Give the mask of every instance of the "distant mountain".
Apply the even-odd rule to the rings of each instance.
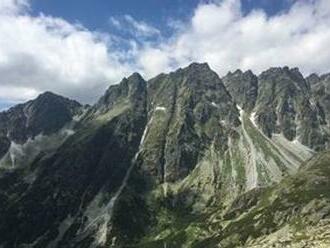
[[[50,92],[46,92],[35,99],[24,104],[20,104],[4,112],[0,113],[0,158],[7,154],[7,158],[3,159],[0,163],[11,163],[7,166],[14,166],[18,161],[13,160],[22,160],[23,153],[35,153],[49,146],[54,146],[49,139],[42,143],[47,143],[37,151],[31,151],[35,150],[36,146],[41,145],[42,138],[46,137],[58,135],[59,131],[72,121],[75,117],[82,113],[83,107],[77,102],[54,94]],[[29,154],[27,159],[31,159],[31,154]],[[65,136],[65,132],[60,136]]]
[[[326,233],[330,216],[328,187],[330,166],[328,156],[330,125],[330,80],[328,75],[320,76],[313,74],[305,79],[297,68],[272,68],[256,76],[251,71],[243,72],[238,70],[221,78],[206,64],[194,63],[187,67],[167,74],[161,74],[146,82],[137,72],[109,88],[94,106],[84,106],[74,101],[49,93],[42,94],[36,99],[14,107],[0,115],[0,248],[19,247],[240,247],[263,247],[307,244],[316,246],[329,244],[330,238]]]

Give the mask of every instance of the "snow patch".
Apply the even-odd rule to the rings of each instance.
[[[64,129],[61,131],[63,135],[70,136],[74,134],[76,132],[74,130],[70,129]]]
[[[239,117],[240,121],[243,122],[243,116],[244,112],[242,108],[238,105],[236,105],[236,107],[239,111],[240,116]]]
[[[256,122],[256,112],[252,112],[250,116],[250,120],[254,126],[258,128],[258,126]]]
[[[217,108],[219,108],[219,105],[214,102],[211,102],[211,105]]]
[[[164,111],[165,113],[166,109],[166,108],[161,106],[156,106],[155,111]]]

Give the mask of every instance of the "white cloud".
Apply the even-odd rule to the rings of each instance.
[[[130,15],[123,15],[125,16],[117,17],[110,17],[109,21],[111,25],[118,29],[122,32],[127,32],[132,35],[136,38],[150,37],[159,36],[161,33],[158,29],[150,25],[145,22],[136,20]]]
[[[223,1],[213,1],[207,4],[200,4],[196,9],[189,23],[167,42],[153,47],[146,47],[142,52],[139,61],[146,72],[154,75],[170,67],[183,66],[194,61],[207,62],[221,75],[225,74],[228,70],[234,70],[238,68],[251,69],[258,73],[272,66],[298,66],[306,74],[313,72],[323,72],[330,71],[330,53],[328,48],[330,43],[330,5],[328,0],[314,0],[298,1],[286,12],[269,17],[261,10],[256,10],[244,15],[239,0],[225,0]],[[156,50],[159,56],[150,55]]]
[[[144,73],[146,77],[151,77],[156,75],[160,73],[161,72],[167,72],[173,69],[171,66],[171,56],[166,50],[149,47],[148,47],[141,51],[140,52],[137,61],[141,66],[142,64],[142,70]]]
[[[17,14],[27,9],[28,9],[29,4],[28,4],[27,0],[1,0],[0,3],[0,13],[3,14],[13,14],[13,13]]]
[[[111,25],[120,31],[129,32],[130,39],[109,34],[103,34],[90,31],[78,24],[72,24],[60,18],[41,15],[34,17],[29,15],[27,0],[0,0],[0,100],[16,101],[28,99],[42,91],[49,90],[72,97],[85,102],[94,100],[101,95],[108,85],[117,82],[123,77],[134,71],[139,71],[147,78],[184,66],[192,62],[207,62],[222,76],[229,70],[242,69],[251,69],[257,73],[272,66],[298,66],[306,74],[313,72],[321,73],[330,71],[330,6],[328,0],[312,0],[296,1],[290,9],[271,17],[261,10],[256,10],[244,15],[239,0],[216,0],[198,5],[189,21],[185,23],[181,20],[171,20],[169,25],[173,26],[174,34],[170,37],[165,39],[157,28],[151,26],[128,15],[110,19]],[[123,51],[123,43],[127,50]]]
[[[31,88],[21,87],[2,86],[0,88],[0,99],[10,99],[18,101],[23,101],[27,99],[31,99],[37,95],[38,93],[35,89]]]
[[[115,50],[111,50],[112,36],[88,31],[78,24],[71,24],[62,19],[41,15],[37,17],[30,16],[25,10],[28,6],[24,0],[5,0],[0,6],[0,100],[26,100],[42,91],[49,90],[87,102],[95,100],[109,84],[116,82],[132,70],[128,64],[121,61],[121,56],[126,55]]]

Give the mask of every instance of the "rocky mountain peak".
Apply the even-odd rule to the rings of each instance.
[[[237,70],[233,73],[229,72],[226,76],[222,78],[223,81],[227,89],[230,93],[238,105],[243,109],[249,112],[253,109],[257,98],[258,92],[258,80],[256,75],[250,70],[243,72],[241,70]]]
[[[134,73],[127,78],[123,78],[119,84],[113,85],[110,86],[94,107],[96,109],[104,113],[105,112],[112,108],[112,106],[120,101],[124,102],[128,100],[135,102],[141,100],[141,95],[144,95],[146,88],[146,82],[143,78],[139,73]]]
[[[54,93],[50,91],[45,91],[45,92],[38,95],[37,99],[39,99],[46,98],[44,99],[51,98],[63,98],[63,97]]]
[[[11,160],[12,167],[13,166],[18,163],[18,159],[21,163],[26,163],[31,160],[43,149],[56,146],[55,144],[61,143],[61,140],[64,140],[67,135],[65,133],[52,142],[49,140],[45,144],[41,144],[42,137],[46,137],[57,134],[59,131],[67,125],[73,125],[73,121],[74,117],[80,115],[84,109],[78,102],[55,94],[50,92],[45,92],[37,97],[37,98],[26,103],[15,106],[4,112],[0,112],[0,164],[7,164],[6,160]],[[40,135],[37,145],[33,143],[34,139]],[[7,159],[2,163],[1,159],[7,154]],[[25,145],[26,151],[23,151],[23,146]]]
[[[272,68],[262,73],[258,78],[259,86],[256,114],[257,118],[257,123],[259,123],[266,134],[271,137],[273,133],[281,133],[289,140],[297,139],[307,146],[319,149],[325,146],[326,140],[324,135],[320,132],[322,124],[324,126],[324,118],[319,114],[320,110],[312,96],[309,83],[302,76],[298,69],[291,69],[285,67],[283,68]]]
[[[236,70],[221,78],[205,63],[194,63],[173,72],[161,74],[146,82],[140,74],[134,73],[116,85],[111,85],[97,103],[86,111],[80,118],[73,118],[82,111],[80,104],[49,92],[0,114],[0,247],[101,247],[218,247],[240,247],[270,234],[282,235],[286,228],[308,226],[311,220],[329,217],[329,192],[328,167],[329,155],[314,158],[317,164],[311,158],[317,151],[326,149],[329,139],[330,97],[326,87],[330,82],[326,76],[319,77],[315,87],[309,88],[309,78],[305,79],[297,68],[282,67],[272,68],[257,76],[251,71]],[[69,130],[65,124],[74,119],[75,126]],[[62,131],[72,132],[59,141]],[[25,166],[16,166],[19,157]],[[32,150],[36,147],[47,149]],[[297,176],[287,177],[298,172]]]
[[[320,76],[315,73],[310,74],[307,78],[306,76],[306,81],[312,86],[316,84],[321,80]]]
[[[301,73],[298,68],[290,68],[287,66],[284,67],[274,67],[267,70],[261,73],[259,77],[260,80],[274,83],[283,85],[279,87],[286,87],[284,88],[292,87],[290,88],[295,87],[296,89],[304,91],[306,93],[308,93],[309,88],[310,88],[308,83],[306,81]]]
[[[218,78],[219,78],[217,74],[213,71],[207,63],[193,63],[185,67],[177,70],[168,74],[168,75],[164,74],[158,75],[161,77],[168,76],[171,78],[181,79],[179,84],[185,85],[191,89],[195,88],[196,89],[200,87],[205,87],[209,86],[216,85],[219,80]],[[154,80],[150,80],[151,84]]]
[[[145,169],[157,182],[173,182],[179,180],[188,175],[190,171],[194,169],[200,156],[202,156],[205,149],[215,142],[224,149],[226,144],[219,141],[231,128],[239,125],[239,115],[230,95],[218,75],[206,64],[193,63],[187,67],[168,74],[162,74],[152,79],[148,83],[148,89],[149,117],[148,132],[145,138],[145,150],[144,159],[149,162],[145,164]]]
[[[325,73],[327,74],[324,74],[320,76],[320,80],[325,81],[330,81],[330,73]]]
[[[190,64],[190,65],[183,69],[183,70],[190,71],[210,71],[211,69],[208,63],[200,63],[194,62]]]
[[[43,134],[47,135],[56,132],[66,124],[72,120],[73,116],[80,113],[82,108],[81,104],[76,101],[60,96],[50,92],[45,92],[37,97],[37,98],[24,104],[20,104],[11,108],[7,111],[0,113],[2,124],[1,122],[2,135],[9,137],[9,139],[19,143],[24,143],[28,138],[32,138],[39,134]]]

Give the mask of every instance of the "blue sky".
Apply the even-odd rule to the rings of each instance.
[[[166,23],[169,18],[175,19],[180,18],[188,18],[200,0],[146,0],[142,1],[124,0],[69,0],[33,0],[32,5],[32,9],[35,14],[42,12],[55,16],[59,16],[72,22],[76,21],[80,22],[89,29],[100,29],[103,31],[111,31],[108,22],[109,18],[113,16],[131,15],[138,20],[143,21],[161,28],[166,28]]]
[[[0,111],[3,110],[5,110],[14,105],[16,104],[11,102],[6,101],[2,102],[1,100],[0,103]]]
[[[111,84],[117,83],[124,77],[136,71],[142,74],[145,79],[149,79],[163,72],[168,72],[195,62],[207,62],[213,70],[221,76],[236,69],[251,70],[258,74],[270,67],[279,66],[299,67],[304,76],[314,72],[321,74],[330,71],[330,55],[328,47],[330,43],[330,9],[329,0],[168,0],[146,0],[142,1],[124,0],[0,0],[0,109],[31,99],[45,91],[51,91],[87,103],[94,103]]]
[[[145,22],[161,30],[163,35],[170,35],[171,31],[168,26],[169,20],[175,20],[186,21],[192,16],[194,11],[199,4],[207,3],[212,1],[194,0],[144,0],[142,1],[130,0],[46,0],[32,0],[32,11],[36,16],[41,12],[50,15],[60,17],[71,22],[78,22],[82,24],[86,27],[92,30],[99,30],[105,32],[118,32],[109,25],[109,17],[119,17],[125,15],[129,15],[137,20]],[[242,0],[242,7],[245,14],[256,9],[262,9],[270,16],[289,9],[293,2],[292,0]]]

